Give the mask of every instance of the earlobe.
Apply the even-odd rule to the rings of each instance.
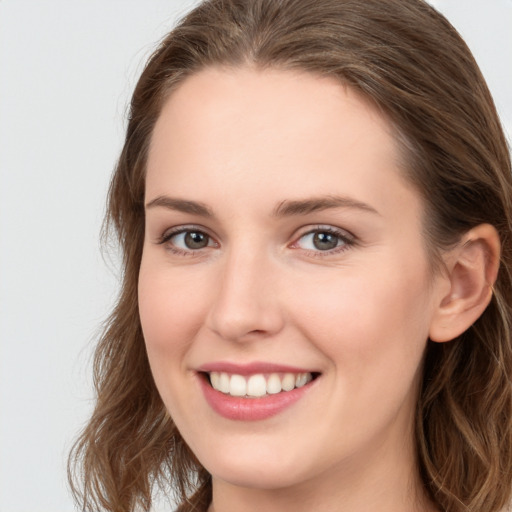
[[[448,253],[445,262],[447,267],[446,274],[442,278],[448,281],[447,293],[443,293],[437,305],[431,323],[429,336],[432,341],[439,342],[444,342],[452,340],[468,329],[481,315],[488,305],[492,297],[492,289],[497,277],[500,258],[500,245],[499,236],[495,228],[488,224],[481,224],[467,232],[461,239],[460,243]]]

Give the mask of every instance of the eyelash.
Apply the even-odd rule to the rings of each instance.
[[[297,246],[300,240],[309,235],[321,233],[333,235],[338,238],[341,245],[325,251],[320,250],[302,249],[308,256],[317,257],[325,257],[346,251],[357,243],[355,236],[346,231],[329,226],[318,225],[304,233],[302,233],[290,247],[294,249],[300,249]],[[160,245],[168,244],[168,250],[177,255],[191,257],[202,255],[202,249],[181,249],[169,243],[173,237],[186,233],[197,233],[207,236],[210,242],[213,238],[202,228],[194,226],[182,226],[170,230],[164,233],[157,242]]]

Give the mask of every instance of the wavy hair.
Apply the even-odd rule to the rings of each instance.
[[[374,102],[392,124],[402,154],[405,177],[416,187],[425,205],[424,235],[434,268],[440,254],[476,224],[490,223],[498,230],[502,245],[501,262],[492,300],[478,321],[455,341],[439,344],[428,341],[415,420],[415,439],[421,476],[427,494],[444,512],[497,512],[509,501],[512,485],[512,347],[511,343],[512,303],[512,186],[510,154],[491,95],[469,49],[449,22],[423,0],[208,0],[191,11],[161,43],[148,62],[136,86],[131,103],[125,141],[109,190],[106,230],[116,236],[123,252],[123,280],[118,302],[105,327],[94,356],[94,381],[97,399],[93,415],[74,446],[69,458],[69,476],[74,494],[83,511],[131,512],[149,509],[155,484],[175,491],[182,512],[205,511],[211,499],[211,478],[183,441],[161,401],[151,376],[138,314],[137,285],[144,235],[144,188],[146,160],[153,127],[168,96],[188,76],[210,66],[273,68],[303,71],[336,78]]]

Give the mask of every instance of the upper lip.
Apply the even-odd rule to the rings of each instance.
[[[217,361],[204,364],[197,368],[198,372],[210,373],[211,372],[222,372],[231,374],[246,375],[269,373],[313,373],[313,370],[287,365],[279,364],[268,362],[254,362],[242,364],[224,361]]]

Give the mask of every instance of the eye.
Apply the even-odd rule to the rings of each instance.
[[[188,249],[201,249],[209,245],[209,236],[204,233],[196,231],[187,231],[174,236],[173,239],[175,245],[184,245]]]
[[[299,248],[309,251],[322,252],[337,252],[337,250],[343,250],[354,244],[354,238],[347,232],[330,227],[320,227],[304,234],[294,243],[292,247]]]
[[[200,250],[209,247],[216,247],[217,245],[209,235],[203,231],[192,228],[181,228],[165,233],[159,243],[168,245],[171,250],[181,253],[187,253]]]

